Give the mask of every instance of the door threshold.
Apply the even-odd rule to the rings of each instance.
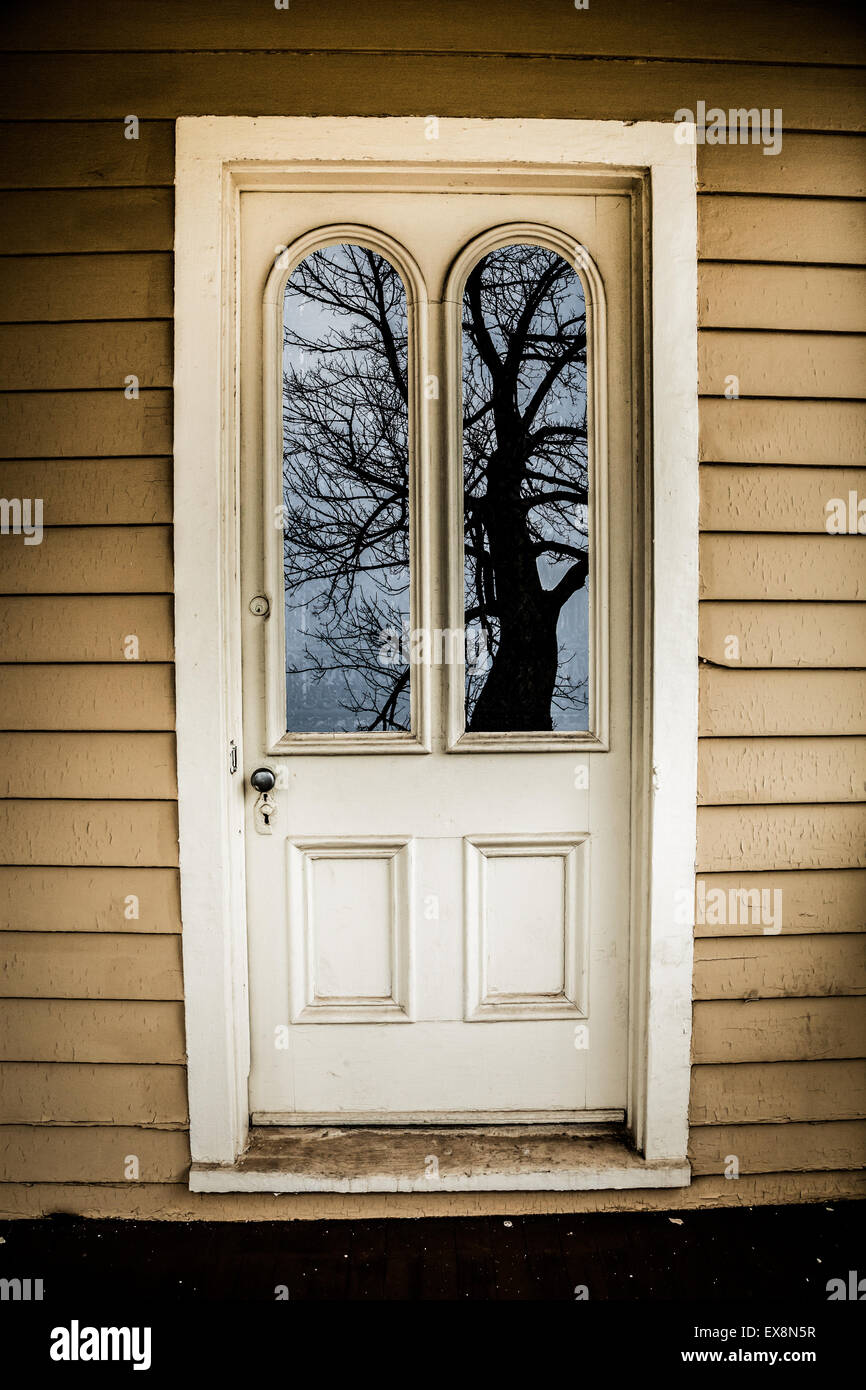
[[[481,1191],[565,1191],[688,1186],[691,1174],[687,1160],[646,1161],[634,1151],[622,1126],[556,1124],[473,1126],[258,1127],[251,1130],[247,1147],[234,1165],[193,1164],[190,1173],[190,1190],[205,1192],[336,1193],[415,1193]]]
[[[498,1111],[434,1112],[430,1111],[380,1112],[253,1112],[250,1123],[254,1127],[333,1127],[344,1128],[349,1126],[380,1127],[441,1127],[531,1125],[623,1125],[626,1113],[621,1109],[597,1109],[599,1110]]]

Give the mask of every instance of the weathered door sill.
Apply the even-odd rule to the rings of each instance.
[[[691,1178],[687,1161],[647,1162],[631,1149],[622,1126],[547,1124],[542,1125],[383,1127],[264,1127],[251,1129],[248,1147],[233,1166],[193,1164],[190,1174],[190,1190],[203,1192],[342,1193],[501,1191],[564,1191],[687,1186]]]

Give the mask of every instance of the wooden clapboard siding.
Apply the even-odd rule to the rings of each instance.
[[[74,255],[0,256],[0,322],[33,321],[43,323],[63,321],[115,320],[170,317],[173,304],[172,260],[169,253],[115,253]]]
[[[780,869],[829,869],[866,867],[866,806],[862,804],[806,805],[703,806],[698,809],[697,865],[699,872]]]
[[[784,909],[782,904],[782,919],[776,926],[762,929],[779,932],[775,935],[756,936],[748,940],[726,937],[726,926],[716,927],[718,938],[696,940],[695,947],[694,998],[702,1000],[792,998],[857,995],[866,993],[866,945],[861,934],[826,934],[814,937],[802,935],[789,938],[783,933]],[[745,906],[735,913],[740,920],[750,914]],[[750,917],[761,919],[760,909]]]
[[[782,738],[713,738],[700,740],[698,752],[698,804],[703,806],[770,803],[861,802],[866,800],[866,737],[835,737],[807,738],[787,736]]]
[[[44,499],[43,544],[0,547],[0,678],[6,801],[0,804],[0,918],[16,997],[0,998],[0,1087],[8,1126],[0,1212],[27,1216],[57,1209],[100,1215],[239,1219],[533,1210],[625,1210],[823,1199],[861,1192],[863,1072],[862,934],[866,928],[866,820],[863,766],[866,618],[861,538],[826,533],[826,501],[866,493],[862,339],[865,330],[866,118],[855,11],[762,6],[738,0],[714,26],[695,8],[624,3],[584,14],[558,1],[410,5],[332,0],[326,25],[317,9],[149,2],[146,17],[108,0],[73,0],[59,9],[18,7],[0,38],[16,55],[0,97],[0,324],[0,496]],[[424,115],[670,119],[701,95],[710,106],[783,108],[784,138],[777,156],[752,145],[698,145],[702,544],[699,871],[701,893],[780,892],[782,932],[770,934],[749,913],[696,922],[692,1187],[674,1192],[290,1197],[188,1193],[177,836],[172,742],[171,352],[174,119],[183,114],[407,115],[407,139],[422,138]],[[741,1178],[723,1178],[727,1153],[740,1156]],[[126,1155],[141,1158],[140,1180],[124,1180]],[[139,116],[138,141],[124,138],[126,113]],[[139,401],[124,398],[126,376],[139,377]],[[739,399],[723,398],[729,375],[738,377]]]
[[[151,1065],[75,1063],[24,1063],[0,1062],[0,1111],[7,1125],[52,1124],[128,1125],[164,1128],[184,1127],[188,1120],[185,1068],[177,1065]]]
[[[0,796],[18,798],[93,798],[99,800],[143,798],[168,800],[176,795],[174,736],[172,732],[46,732],[17,731],[0,733]]]
[[[866,272],[859,268],[741,263],[705,262],[699,268],[699,320],[702,328],[785,330],[838,333],[866,331]]]
[[[772,1123],[862,1119],[866,1113],[866,1063],[859,1059],[852,1061],[742,1063],[735,1065],[704,1064],[693,1069],[690,1105],[690,1125],[702,1125]]]
[[[0,722],[6,730],[170,730],[174,728],[173,666],[167,664],[137,662],[120,665],[0,665],[0,689],[3,693]]]
[[[748,468],[734,465],[703,465],[700,471],[700,524],[703,531],[726,531],[828,534],[828,524],[836,517],[838,501],[844,503],[846,527],[859,525],[858,503],[866,498],[866,471],[859,469],[788,467],[754,465]],[[852,492],[856,495],[852,506],[848,497]]]
[[[700,735],[705,736],[743,736],[861,735],[866,731],[866,671],[813,670],[738,670],[702,665],[700,671]]]
[[[146,934],[179,933],[181,928],[179,885],[177,870],[171,868],[22,866],[0,866],[0,930],[18,932],[141,932]]]
[[[0,1059],[7,1061],[178,1064],[185,1063],[183,1005],[173,1001],[122,1001],[3,999],[0,1003]]]
[[[0,325],[0,390],[6,391],[114,388],[122,390],[131,384],[126,379],[133,374],[140,389],[172,386],[171,323],[165,320],[84,322]]]
[[[136,638],[138,645],[134,660],[141,662],[164,662],[174,660],[172,596],[131,594],[119,596],[56,595],[0,597],[0,651],[5,662],[123,662],[130,665],[130,637]]]
[[[719,666],[759,668],[857,668],[863,665],[864,634],[866,630],[866,606],[859,604],[788,602],[757,603],[704,601],[701,605],[699,619],[699,647],[701,659]],[[729,649],[731,637],[736,641],[736,650]]]
[[[866,547],[859,536],[841,535],[799,535],[792,537],[769,534],[709,533],[701,538],[701,597],[709,599],[774,600],[866,600]]]
[[[721,890],[728,900],[742,892],[781,893],[781,922],[783,935],[832,932],[866,932],[866,871],[858,869],[814,870],[783,869],[763,872],[700,873],[696,886],[696,894],[702,891],[707,898],[713,890]],[[750,936],[763,934],[762,924],[755,925],[741,913],[729,915],[723,931],[725,936]],[[719,926],[696,915],[696,937],[717,937],[720,932]]]
[[[154,935],[115,933],[42,933],[30,931],[4,934],[4,963],[0,984],[0,995],[11,998],[150,1000],[174,1000],[183,998],[179,936],[173,935]]]

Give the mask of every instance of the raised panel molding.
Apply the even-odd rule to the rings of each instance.
[[[292,1023],[369,1023],[413,1021],[413,915],[412,906],[413,840],[367,837],[353,839],[309,839],[288,841],[288,881],[291,1015]],[[363,933],[366,939],[362,949],[356,938]],[[352,950],[344,949],[352,936]]]
[[[465,943],[465,1021],[512,1021],[587,1017],[587,932],[589,893],[589,836],[534,835],[470,837],[464,839]],[[509,988],[511,977],[533,982],[535,987],[520,989]],[[519,881],[513,881],[513,870],[519,867]]]

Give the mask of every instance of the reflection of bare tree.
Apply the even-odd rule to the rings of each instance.
[[[511,246],[487,255],[469,276],[463,301],[464,483],[467,625],[480,628],[492,660],[468,672],[466,721],[472,730],[542,730],[552,728],[554,709],[583,704],[584,666],[572,657],[557,630],[564,607],[587,580],[586,506],[585,321],[583,300],[574,270],[553,253],[537,246]],[[286,602],[307,611],[305,657],[289,668],[339,691],[339,703],[363,729],[407,728],[409,665],[381,661],[382,632],[409,619],[407,306],[400,277],[385,259],[355,245],[315,252],[294,272],[287,290],[283,392]]]

